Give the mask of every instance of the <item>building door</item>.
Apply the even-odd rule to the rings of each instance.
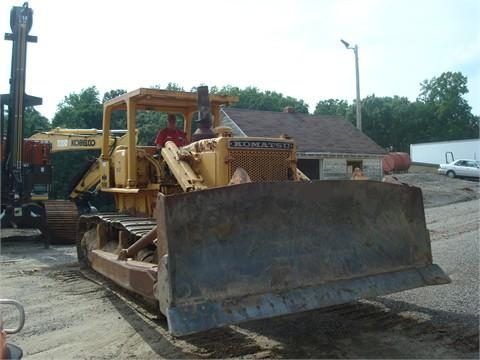
[[[319,171],[319,160],[317,159],[298,159],[297,162],[297,166],[300,171],[301,171],[312,180],[318,180],[320,176]]]

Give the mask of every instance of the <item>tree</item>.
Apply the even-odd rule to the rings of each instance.
[[[421,89],[418,101],[427,106],[430,125],[429,130],[431,140],[457,140],[478,137],[479,125],[479,118],[473,115],[467,101],[463,96],[468,93],[467,82],[467,78],[460,72],[444,72],[438,78],[434,77],[430,80],[426,80],[421,83]]]
[[[105,102],[120,96],[125,94],[128,92],[124,89],[114,89],[116,90],[111,90],[107,92],[105,92],[103,96],[102,103],[106,103]]]
[[[65,97],[63,101],[58,105],[58,109],[53,119],[52,124],[54,127],[77,128],[94,128],[101,129],[102,125],[102,118],[103,110],[99,98],[97,87],[93,86],[82,90],[80,93],[72,93]]]
[[[178,83],[169,82],[166,87],[165,90],[174,91],[184,91],[184,88],[177,84]],[[159,86],[158,88],[160,88]]]
[[[467,83],[467,78],[460,73],[447,72],[421,83],[421,91],[417,101],[411,102],[406,98],[397,96],[391,97],[377,97],[373,95],[368,96],[362,100],[362,114],[363,132],[369,136],[381,146],[393,146],[396,151],[409,151],[410,144],[423,142],[455,140],[478,137],[479,131],[479,117],[471,114],[471,108],[463,97],[468,92]],[[335,109],[336,102],[327,100],[316,105],[325,113],[332,113]],[[351,105],[347,109],[345,118],[355,124],[355,107]]]
[[[99,93],[95,86],[84,89],[79,93],[72,93],[65,97],[63,101],[58,105],[58,109],[51,124],[55,127],[74,128],[102,128],[102,105],[99,100]],[[52,194],[54,198],[65,198],[68,194],[70,182],[84,167],[85,162],[90,158],[99,156],[99,151],[91,151],[67,152],[56,153],[52,156],[53,174]]]
[[[302,113],[308,113],[308,106],[304,101],[288,96],[284,96],[283,94],[268,90],[264,92],[255,87],[247,87],[244,89],[227,85],[218,90],[214,87],[210,89],[210,92],[225,95],[238,96],[240,100],[231,107],[240,108],[270,111],[283,111],[284,108],[289,106],[294,108],[295,112]]]
[[[24,115],[24,137],[27,138],[34,134],[38,132],[47,131],[51,129],[51,125],[46,117],[42,116],[35,108],[31,107],[26,107]]]
[[[398,96],[390,97],[377,97],[371,94],[362,100],[362,131],[382,147],[387,147],[392,146],[397,151],[409,151],[409,147],[411,143],[425,135],[423,119],[416,103],[410,102],[407,98]],[[356,122],[356,106],[353,104],[348,107],[346,117],[354,126]]]
[[[316,105],[314,113],[316,115],[328,115],[345,117],[349,106],[348,102],[344,100],[332,99],[326,100],[320,100]]]
[[[166,125],[166,114],[152,111],[138,111],[137,116],[138,142],[141,145],[154,145],[155,138],[160,129],[163,129]],[[180,123],[177,121],[178,126],[180,127]]]
[[[126,129],[127,125],[126,118],[126,110],[117,110],[112,113],[111,118],[111,129]],[[119,96],[124,95],[127,91],[123,89],[117,89],[115,90],[111,90],[105,93],[103,97],[102,104],[106,102]]]

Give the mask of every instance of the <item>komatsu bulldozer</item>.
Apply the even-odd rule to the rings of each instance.
[[[167,319],[169,331],[178,336],[251,320],[301,312],[424,286],[448,283],[449,279],[439,267],[432,262],[429,234],[426,227],[422,195],[420,188],[366,180],[311,181],[296,168],[296,146],[294,140],[287,138],[234,137],[228,128],[221,126],[221,107],[238,101],[234,96],[208,95],[208,87],[199,87],[197,93],[140,88],[104,103],[103,133],[104,139],[100,160],[100,190],[114,195],[118,213],[84,215],[80,218],[77,248],[81,267],[89,267],[158,308]],[[136,142],[136,116],[141,110],[181,114],[189,144],[180,148],[168,141],[159,154],[155,146],[138,146]],[[127,119],[126,144],[110,149],[108,143],[112,113],[125,111]],[[192,135],[193,124],[199,129]],[[194,141],[198,133],[202,139]]]

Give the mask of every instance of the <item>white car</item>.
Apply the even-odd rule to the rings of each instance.
[[[438,169],[438,174],[446,175],[452,178],[457,177],[473,177],[480,178],[480,161],[476,160],[464,159],[460,159],[447,164],[440,164],[440,167]]]

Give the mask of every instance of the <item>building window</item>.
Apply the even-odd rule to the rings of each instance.
[[[351,174],[347,174],[346,160],[342,158],[324,158],[323,161],[322,175],[322,179],[328,180],[341,179],[349,179],[350,175]]]
[[[347,174],[352,174],[355,168],[358,168],[364,171],[363,165],[363,161],[361,160],[347,160]]]

